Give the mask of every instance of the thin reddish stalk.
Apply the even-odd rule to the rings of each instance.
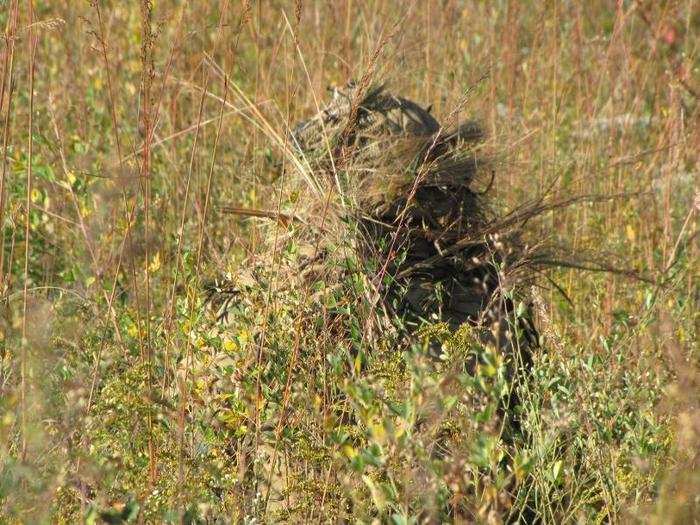
[[[2,233],[0,237],[0,294],[4,287],[4,279],[5,231],[4,227],[6,182],[8,163],[7,158],[10,135],[10,130],[9,126],[12,106],[14,57],[15,44],[18,16],[18,1],[14,0],[10,7],[10,14],[5,33],[6,47],[3,64],[2,86],[0,90],[0,111],[5,104],[5,94],[7,93],[6,111],[3,126],[3,146],[2,171],[0,177],[0,229]]]
[[[27,371],[28,366],[27,359],[28,347],[27,332],[28,292],[29,274],[31,205],[32,183],[33,140],[34,124],[33,120],[34,102],[34,91],[35,55],[36,45],[33,24],[34,13],[33,8],[33,0],[28,0],[28,21],[29,27],[28,31],[29,81],[29,101],[27,167],[26,174],[25,231],[23,302],[21,356],[21,427],[22,431],[21,448],[21,460],[26,462],[27,450]]]

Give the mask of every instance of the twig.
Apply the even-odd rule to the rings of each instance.
[[[287,226],[294,222],[299,222],[303,224],[308,224],[303,219],[296,215],[266,210],[238,207],[226,205],[216,207],[218,210],[224,213],[253,217],[267,218],[276,220]]]

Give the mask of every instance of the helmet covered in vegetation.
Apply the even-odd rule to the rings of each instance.
[[[438,132],[441,126],[430,113],[430,108],[425,109],[410,100],[387,93],[382,86],[372,88],[358,101],[359,92],[356,84],[352,81],[344,88],[331,88],[331,101],[315,116],[296,125],[293,131],[294,143],[303,151],[307,152],[317,148],[325,148],[324,138],[336,127],[348,125],[350,116],[354,113],[354,124],[353,137],[362,145],[366,145],[381,136],[389,134],[402,134],[422,136],[428,136]]]

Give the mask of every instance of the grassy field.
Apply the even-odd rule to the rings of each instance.
[[[563,2],[344,0],[332,1],[0,1],[2,178],[0,184],[0,523],[271,523],[275,522],[440,523],[698,523],[700,519],[700,384],[697,214],[700,207],[700,6],[696,0]],[[343,85],[350,79],[387,83],[391,91],[431,106],[438,119],[478,119],[488,132],[484,148],[497,160],[490,202],[501,213],[545,193],[556,200],[591,194],[608,198],[552,210],[526,225],[523,234],[615,272],[552,268],[529,290],[543,342],[528,370],[477,342],[467,327],[452,334],[443,324],[426,325],[412,344],[373,324],[375,305],[365,301],[372,273],[352,257],[351,225],[327,218],[344,203],[330,183],[316,188],[292,169],[280,170],[288,127],[319,110],[330,85]],[[303,249],[295,223],[225,213],[225,206],[281,211],[324,224],[338,256],[325,269],[346,268],[343,282],[287,287]],[[204,284],[222,277],[236,282],[240,291],[227,324],[216,323],[204,306]],[[520,430],[509,432],[502,413],[503,392],[518,390]],[[442,341],[442,358],[430,358],[420,337]],[[466,359],[477,360],[476,371],[464,372]]]

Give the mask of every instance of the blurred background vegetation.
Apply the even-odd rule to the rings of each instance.
[[[339,1],[73,2],[0,0],[2,177],[0,187],[0,519],[4,522],[343,522],[622,522],[693,523],[700,514],[697,238],[699,152],[700,10],[695,0],[660,1]],[[510,380],[503,357],[475,342],[465,330],[452,335],[439,326],[427,327],[444,340],[445,358],[435,363],[419,345],[405,349],[388,335],[369,343],[362,333],[366,314],[336,290],[318,295],[280,288],[275,271],[298,256],[292,243],[269,246],[270,233],[285,227],[221,213],[220,205],[293,211],[305,202],[293,180],[279,174],[270,128],[283,136],[288,126],[316,111],[329,86],[364,77],[388,82],[393,92],[433,106],[434,115],[479,119],[488,131],[488,146],[500,152],[493,192],[493,203],[503,211],[546,190],[559,197],[630,192],[637,196],[556,210],[533,226],[533,234],[584,253],[598,253],[654,278],[649,283],[607,273],[557,269],[545,278],[535,295],[538,321],[545,343],[521,389],[523,435],[504,437],[498,414],[499,401]],[[266,271],[248,284],[228,326],[215,325],[204,313],[201,289],[206,280],[221,275],[240,276],[251,259]],[[468,354],[481,363],[474,375],[460,371]],[[351,287],[364,286],[360,271]]]

